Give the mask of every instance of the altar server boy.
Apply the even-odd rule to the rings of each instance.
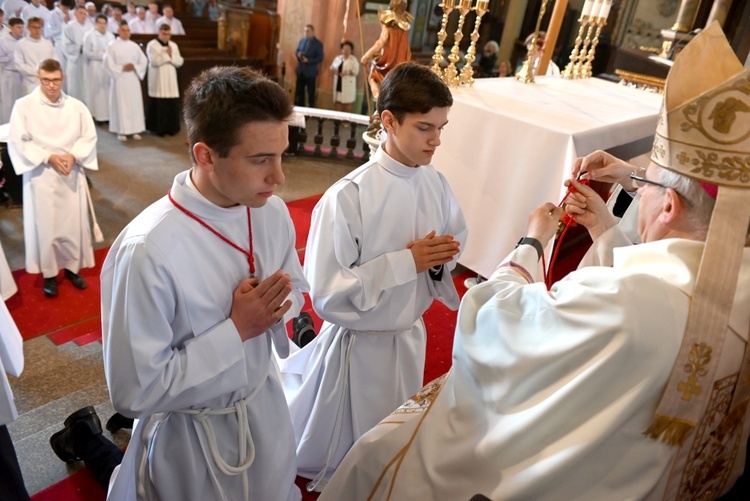
[[[304,272],[310,284],[313,307],[325,322],[317,339],[287,360],[282,370],[296,438],[299,475],[313,480],[310,488],[320,490],[354,442],[362,435],[421,388],[425,359],[426,335],[422,315],[436,298],[454,310],[460,302],[450,275],[466,235],[465,221],[446,179],[430,164],[447,121],[453,97],[445,84],[426,67],[407,62],[391,71],[381,86],[377,107],[388,136],[371,160],[330,187],[313,211]]]

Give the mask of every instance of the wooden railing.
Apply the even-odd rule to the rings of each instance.
[[[369,123],[369,118],[363,115],[303,107],[294,107],[295,116],[290,129],[290,142],[288,153],[296,155],[335,160],[349,161],[359,164],[366,162],[370,156],[370,150],[362,135],[366,130]],[[312,143],[308,143],[310,136],[312,136]]]

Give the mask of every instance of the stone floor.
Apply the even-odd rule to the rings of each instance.
[[[104,421],[113,413],[104,379],[101,344],[97,342],[80,347],[72,342],[59,346],[54,345],[45,335],[24,343],[26,368],[20,378],[10,378],[20,417],[8,427],[15,444],[28,490],[32,495],[69,475],[73,470],[55,456],[47,443],[51,434],[62,428],[62,421],[72,412],[86,405],[94,405]],[[101,125],[98,129],[99,171],[89,174],[94,187],[91,191],[99,223],[106,241],[96,247],[109,246],[124,226],[145,207],[166,193],[175,174],[189,167],[189,159],[184,133],[168,139],[145,135],[142,141],[120,142]],[[357,165],[289,157],[284,159],[285,184],[276,191],[287,202],[320,193]],[[12,270],[23,268],[22,208],[0,208],[0,238]],[[122,445],[129,439],[125,432],[119,432],[113,439]]]

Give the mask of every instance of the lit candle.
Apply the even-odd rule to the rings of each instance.
[[[446,10],[448,9],[452,9],[456,6],[455,5],[456,0],[443,0],[443,5]]]
[[[471,10],[472,4],[472,0],[460,0],[460,4],[459,9],[462,10]]]
[[[613,0],[604,0],[601,5],[601,7],[596,17],[601,21],[607,19],[611,9]]]

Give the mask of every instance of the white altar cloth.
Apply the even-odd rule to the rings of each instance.
[[[454,104],[449,115],[449,122],[441,138],[442,143],[433,159],[433,165],[446,176],[465,215],[470,234],[459,263],[484,276],[489,276],[525,233],[529,213],[544,202],[558,203],[564,192],[563,181],[568,177],[575,159],[599,149],[619,148],[617,154],[629,159],[650,150],[662,99],[660,95],[622,86],[599,79],[571,80],[552,77],[536,77],[536,84],[524,84],[512,78],[477,79],[473,88],[453,89]]]

